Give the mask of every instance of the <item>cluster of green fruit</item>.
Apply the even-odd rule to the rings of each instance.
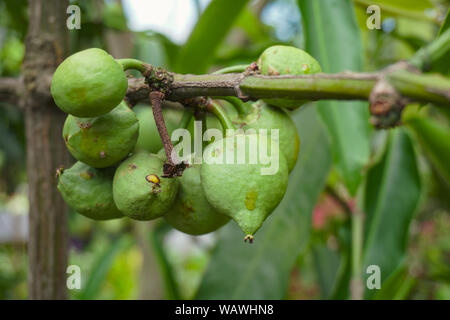
[[[274,175],[261,175],[260,170],[264,165],[259,163],[228,164],[222,161],[189,165],[180,177],[163,177],[163,167],[166,157],[161,150],[163,146],[156,127],[151,107],[139,106],[133,110],[123,101],[128,85],[124,64],[101,49],[88,49],[68,57],[57,69],[52,79],[51,92],[58,107],[69,114],[63,127],[63,137],[69,151],[78,161],[69,169],[58,171],[58,188],[67,204],[80,214],[95,220],[106,220],[125,216],[137,220],[148,220],[164,217],[167,222],[180,231],[196,235],[212,232],[234,219],[250,240],[266,218],[276,207],[282,199],[287,187],[289,173],[295,166],[300,146],[300,142],[295,125],[285,109],[296,109],[306,101],[277,99],[244,103],[235,98],[223,97],[220,104],[214,101],[216,119],[207,118],[207,126],[224,130],[231,127],[246,129],[279,129],[279,168]],[[267,75],[291,74],[296,75],[320,72],[320,67],[316,60],[300,49],[283,46],[275,46],[267,49],[258,60],[258,66],[261,73]],[[261,134],[240,131],[208,144],[204,152],[214,157],[226,157],[227,152],[243,152],[249,160],[249,142],[262,140]],[[181,125],[192,129],[192,124],[186,125],[186,116],[181,116],[180,111],[164,109],[164,117],[169,133]],[[238,138],[246,141],[244,150],[228,150],[224,141],[230,141],[235,145]]]

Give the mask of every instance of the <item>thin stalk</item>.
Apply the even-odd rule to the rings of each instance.
[[[363,241],[363,231],[364,221],[362,212],[357,209],[355,209],[352,215],[351,227],[352,231],[352,245],[351,249],[352,273],[351,290],[352,300],[358,300],[362,299],[363,295],[362,263]]]
[[[144,74],[147,69],[147,64],[139,60],[135,59],[130,59],[126,58],[128,59],[116,59],[116,60],[122,67],[124,71],[131,69],[133,69],[137,70],[143,74]]]
[[[236,65],[234,66],[226,67],[216,71],[212,73],[215,74],[219,74],[236,73],[241,73],[245,71],[248,66],[249,65]]]
[[[221,97],[215,97],[215,99],[223,100],[228,102],[233,105],[234,109],[235,108],[239,115],[246,115],[250,110],[249,106],[244,102],[240,99],[236,97],[230,96],[225,96]]]
[[[226,132],[227,129],[235,129],[235,127],[232,122],[228,116],[219,104],[215,101],[211,99],[209,99],[207,103],[207,107],[208,111],[212,112],[219,120],[225,132]]]
[[[188,126],[192,118],[193,114],[189,111],[186,109],[185,108],[181,119],[178,125],[178,128],[181,128],[186,129]]]
[[[426,70],[431,68],[435,62],[446,56],[448,57],[450,54],[450,29],[448,29],[438,37],[438,38],[419,50],[415,54],[409,61],[409,63],[418,68],[422,70]]]

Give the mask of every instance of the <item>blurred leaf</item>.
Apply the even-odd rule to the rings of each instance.
[[[401,127],[391,131],[391,135],[386,152],[382,160],[371,168],[368,173],[361,207],[366,215],[366,219],[364,229],[365,239],[363,265],[363,271],[370,265],[376,265],[380,267],[382,285],[404,260],[410,223],[417,208],[421,194],[421,183],[417,166],[415,153],[410,138]],[[366,297],[372,296],[374,292],[366,290]]]
[[[444,22],[442,24],[438,36],[439,34],[439,36],[449,28],[450,28],[450,10],[447,10],[446,16]]]
[[[242,242],[243,234],[234,222],[229,223],[222,231],[197,295],[196,299],[282,299],[286,293],[291,270],[299,254],[304,250],[309,238],[311,221],[311,212],[324,185],[330,167],[331,157],[326,132],[318,117],[315,107],[311,106],[300,110],[294,116],[302,142],[300,155],[296,167],[291,173],[287,192],[283,200],[256,235],[255,241],[252,245]]]
[[[362,6],[366,8],[371,5],[378,5],[380,8],[383,16],[407,16],[413,18],[432,21],[433,19],[426,15],[426,10],[435,8],[431,0],[353,0],[357,5]]]
[[[166,295],[166,299],[172,299],[176,300],[183,299],[180,295],[177,283],[172,266],[169,261],[163,248],[163,240],[167,232],[171,230],[171,227],[166,223],[162,222],[155,226],[154,231],[149,233],[149,239],[154,251],[159,264],[161,273],[164,279],[165,291]]]
[[[183,47],[178,58],[175,71],[182,73],[204,73],[207,69],[214,56],[217,48],[221,43],[229,31],[240,12],[247,4],[248,0],[212,0],[198,21],[189,38]]]
[[[450,130],[448,126],[443,125],[436,121],[423,115],[413,115],[404,120],[405,124],[413,131],[416,138],[425,152],[427,157],[436,169],[445,180],[450,187]]]
[[[156,66],[161,66],[171,70],[176,61],[180,48],[177,44],[173,43],[169,38],[162,34],[154,31],[148,30],[149,31],[136,32],[136,39],[135,58],[140,59]],[[156,58],[154,54],[154,53],[156,53]]]
[[[374,295],[373,299],[378,300],[402,300],[406,299],[416,284],[417,280],[410,275],[407,266],[402,266],[390,275],[383,284],[380,290],[377,290]]]
[[[351,1],[345,0],[298,0],[301,9],[306,35],[306,48],[320,63],[324,72],[333,73],[347,70],[360,71],[362,67],[362,49],[359,37],[360,37]],[[368,160],[370,150],[369,143],[369,114],[366,102],[352,102],[322,101],[317,103],[319,112],[329,132],[333,148],[334,162],[349,192],[354,196],[362,179],[362,170]]]
[[[120,31],[126,31],[128,30],[126,17],[123,10],[121,3],[119,2],[108,3],[106,2],[102,12],[102,19],[105,26],[112,29]]]
[[[321,299],[328,299],[331,295],[334,284],[338,274],[339,269],[341,262],[341,257],[339,253],[336,249],[332,250],[325,244],[320,243],[313,246],[312,250],[317,277],[321,292]]]
[[[94,265],[92,270],[87,279],[85,287],[78,298],[84,300],[89,300],[94,299],[97,297],[100,290],[115,259],[118,255],[120,253],[130,246],[132,242],[130,237],[126,235],[122,235],[112,241],[112,242],[98,258]]]

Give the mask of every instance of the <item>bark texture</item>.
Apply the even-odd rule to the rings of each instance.
[[[56,0],[29,0],[29,28],[26,41],[26,51],[23,65],[24,99],[27,145],[27,173],[29,184],[29,237],[28,241],[29,269],[29,299],[65,299],[67,295],[66,284],[67,251],[68,235],[66,206],[56,188],[57,181],[55,175],[56,169],[70,161],[61,135],[65,115],[56,106],[51,98],[49,85],[51,77],[57,66],[61,62],[68,52],[68,32],[66,24],[68,1]]]

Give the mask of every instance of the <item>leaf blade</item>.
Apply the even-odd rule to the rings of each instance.
[[[217,48],[223,40],[241,11],[246,5],[249,0],[212,0],[198,21],[189,38],[181,50],[177,60],[176,71],[182,73],[204,73],[212,60]]]
[[[306,48],[320,63],[324,72],[333,73],[347,70],[358,71],[362,70],[362,47],[359,38],[359,33],[352,5],[350,1],[298,0],[303,18],[306,42]],[[342,178],[350,194],[355,195],[362,180],[362,171],[368,160],[370,151],[369,140],[370,129],[368,120],[369,114],[366,102],[357,102],[320,101],[318,105],[319,112],[328,129],[333,148],[333,158],[338,172]],[[351,48],[346,44],[352,43]]]

